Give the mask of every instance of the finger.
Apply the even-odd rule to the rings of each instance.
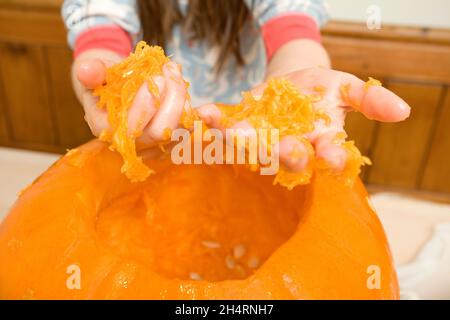
[[[355,76],[347,73],[343,73],[341,85],[344,103],[347,103],[356,110],[364,114],[368,119],[381,121],[384,122],[395,122],[404,120],[410,116],[410,106],[402,99],[389,90],[381,86],[373,85],[367,85],[366,83]]]
[[[291,172],[300,172],[306,169],[309,161],[309,154],[308,149],[301,139],[291,135],[282,138],[278,144],[278,148],[271,148],[271,150],[278,150],[279,161]],[[250,143],[251,139],[258,141],[257,131],[248,121],[244,120],[238,122],[231,127],[232,131],[227,130],[227,135],[230,131],[234,137],[238,137],[238,141],[245,144]],[[268,141],[259,141],[259,148],[263,148],[267,145]],[[238,148],[241,149],[246,146],[237,145]],[[231,141],[228,137],[226,141]]]
[[[106,65],[99,59],[88,59],[90,60],[80,61],[76,67],[76,74],[77,78],[85,87],[89,89],[93,89],[98,86],[102,84],[105,80],[106,76]]]
[[[160,107],[148,126],[145,130],[150,137],[158,141],[162,139],[167,128],[171,130],[175,129],[178,125],[185,106],[185,102],[187,97],[187,90],[186,85],[181,75],[180,67],[176,63],[170,62],[163,66],[163,73],[165,81],[165,95]]]
[[[257,134],[255,129],[247,120],[243,120],[234,124],[228,129],[227,130],[231,135],[235,137],[239,137],[238,141],[241,143],[245,143],[246,144],[249,139],[255,139],[257,138]],[[241,147],[245,147],[245,145],[243,146],[238,146]]]
[[[347,159],[347,151],[343,148],[344,138],[339,138],[336,132],[332,131],[318,136],[314,142],[314,146],[317,159],[321,159],[326,163],[329,168],[333,169],[338,172],[343,171],[345,167]]]
[[[156,113],[158,109],[159,98],[160,99],[164,96],[165,92],[164,77],[158,76],[152,78],[158,88],[159,93],[157,98],[149,91],[148,82],[143,83],[137,92],[135,96],[132,104],[129,109],[128,114],[128,133],[131,135],[137,136],[141,135],[144,128],[145,128]]]
[[[293,136],[285,136],[279,143],[279,154],[280,162],[293,172],[299,172],[305,169],[308,163],[308,150],[301,140]],[[224,130],[225,128],[219,123],[222,115],[220,109],[214,104],[208,104],[199,107],[196,109],[197,113],[207,126]],[[247,139],[252,138],[256,135],[256,131],[254,127],[245,120],[236,123],[230,127],[234,131],[231,131],[234,136],[240,136],[242,142],[244,137]],[[231,141],[231,139],[227,139],[227,141]]]
[[[108,118],[106,110],[98,108],[97,105],[98,98],[93,96],[90,91],[86,91],[83,95],[82,99],[83,99],[82,103],[85,111],[85,119],[92,132],[94,136],[99,137],[103,130],[107,129],[109,127]]]
[[[212,128],[223,129],[221,125],[221,120],[222,114],[219,108],[214,104],[210,103],[210,104],[203,105],[197,108],[196,109],[197,114],[200,118],[207,126]]]
[[[284,165],[289,171],[294,172],[300,172],[305,170],[308,164],[309,160],[309,154],[308,149],[304,143],[297,137],[290,135],[282,138],[279,143],[279,157],[280,163]]]
[[[296,137],[291,135],[289,136],[283,137],[279,143],[279,147],[278,149],[280,162],[292,172],[302,172],[307,166],[309,161],[308,150],[304,143]],[[196,110],[200,118],[204,121],[206,125],[223,130],[226,129],[219,123],[222,115],[220,109],[214,104],[208,104],[198,107]],[[242,141],[246,141],[241,138],[251,139],[257,134],[255,128],[245,120],[236,123],[230,127],[234,131],[231,131],[234,136],[240,136]]]

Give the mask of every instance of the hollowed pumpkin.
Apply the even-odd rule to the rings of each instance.
[[[120,171],[122,157],[109,150],[106,143],[96,140],[68,153],[24,191],[0,227],[0,298],[48,298],[69,299],[77,298],[160,299],[392,299],[398,298],[397,280],[387,242],[381,224],[369,204],[366,192],[359,179],[351,186],[330,175],[315,173],[310,184],[289,190],[273,183],[273,177],[260,175],[241,166],[173,165],[169,159],[144,161],[157,173],[144,182],[132,183]],[[80,289],[68,288],[66,283],[73,265],[80,267]],[[370,287],[372,265],[381,273],[379,287]]]
[[[350,157],[345,171],[338,177],[312,164],[307,175],[285,172],[274,181],[294,190],[273,184],[274,176],[262,176],[238,165],[174,165],[168,157],[142,160],[136,153],[134,138],[127,134],[127,109],[137,89],[147,80],[153,91],[151,76],[158,74],[167,60],[162,50],[139,43],[134,54],[109,70],[106,83],[96,90],[100,103],[108,112],[111,130],[101,135],[118,153],[111,151],[107,143],[96,140],[69,152],[23,192],[4,222],[0,226],[0,298],[65,298],[226,299],[285,299],[398,298],[398,289],[396,277],[384,232],[368,201],[367,193],[359,180],[349,184],[348,175],[355,177],[361,165],[367,162],[350,141],[345,143]],[[282,135],[293,134],[300,136],[312,129],[314,121],[320,116],[312,107],[311,98],[303,95],[285,81],[273,81],[259,100],[246,96],[243,103],[251,109],[239,105],[229,110],[230,120],[252,119],[257,127],[262,123],[282,130]],[[67,284],[76,271],[79,283],[74,287]],[[182,123],[190,123],[196,115],[185,113]]]

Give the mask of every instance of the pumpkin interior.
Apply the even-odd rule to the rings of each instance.
[[[244,279],[250,275],[279,247],[295,232],[302,209],[302,187],[297,187],[294,192],[272,184],[272,177],[263,177],[251,172],[242,166],[172,165],[161,169],[150,179],[142,183],[132,183],[123,179],[123,184],[111,187],[110,196],[104,199],[97,214],[96,231],[99,238],[110,247],[137,260],[161,275],[168,278],[216,281],[234,279]]]
[[[73,299],[345,299],[398,299],[398,287],[395,272],[382,226],[367,201],[367,194],[359,179],[352,187],[329,175],[315,173],[312,183],[290,190],[273,183],[273,176],[263,176],[242,166],[174,165],[170,160],[162,161],[159,154],[144,163],[156,171],[146,182],[131,182],[120,170],[122,159],[117,153],[110,151],[105,143],[93,141],[68,153],[24,191],[10,213],[0,226],[0,298]],[[380,290],[372,290],[367,285],[368,277],[367,266],[378,265],[382,271]],[[81,290],[68,289],[68,268],[75,265],[81,269]]]

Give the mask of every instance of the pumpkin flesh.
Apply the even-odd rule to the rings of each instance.
[[[166,59],[162,50],[140,44],[135,54],[108,71],[107,82],[95,91],[100,98],[99,107],[107,109],[111,130],[101,137],[69,152],[24,191],[0,227],[0,298],[18,299],[398,299],[398,285],[388,245],[381,224],[370,206],[365,189],[357,177],[360,166],[368,162],[350,141],[345,144],[349,158],[344,174],[336,175],[311,163],[307,173],[290,174],[286,171],[275,179],[271,176],[262,176],[242,165],[174,165],[165,153],[146,159],[136,153],[135,137],[127,134],[127,111],[138,87],[147,81],[153,94],[156,89],[150,78],[159,74]],[[249,118],[254,126],[282,129],[282,134],[303,134],[312,130],[314,121],[321,117],[313,110],[310,97],[303,96],[290,84],[282,80],[272,82],[261,99],[257,100],[247,95],[244,104],[223,109],[229,123]],[[69,267],[76,265],[80,271],[81,286],[75,290],[67,285]],[[379,289],[368,286],[369,268],[376,265],[381,273]],[[183,115],[182,123],[187,127],[197,118],[195,113]],[[291,113],[297,115],[296,121],[288,121]]]
[[[397,281],[387,242],[381,224],[367,201],[367,194],[359,180],[351,187],[333,176],[316,174],[310,184],[289,190],[273,184],[272,177],[259,175],[242,166],[173,165],[169,160],[146,160],[145,164],[155,169],[156,174],[144,182],[132,183],[119,171],[122,164],[121,156],[111,151],[104,142],[92,141],[65,156],[37,180],[31,187],[24,191],[0,228],[0,298],[49,298],[68,299],[78,298],[203,299],[339,299],[343,298],[364,299],[382,298],[391,299],[398,297]],[[69,290],[66,285],[67,267],[74,263],[81,268],[81,290]],[[376,264],[382,271],[381,288],[374,290],[367,287],[367,267]],[[242,250],[236,256],[236,246]],[[229,256],[233,257],[234,265],[230,261]]]

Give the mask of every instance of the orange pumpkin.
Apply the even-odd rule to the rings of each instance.
[[[352,187],[330,175],[316,173],[310,184],[296,187],[291,191],[272,183],[273,177],[260,175],[241,166],[221,165],[174,165],[169,160],[146,160],[146,164],[157,173],[143,182],[131,183],[120,171],[122,157],[109,150],[106,143],[95,140],[68,153],[24,191],[0,227],[0,298],[79,299],[290,299],[398,299],[398,284],[388,245],[381,224],[369,204],[366,191],[358,179]],[[80,287],[69,286],[76,270]],[[379,272],[379,283],[373,286],[374,273]]]

